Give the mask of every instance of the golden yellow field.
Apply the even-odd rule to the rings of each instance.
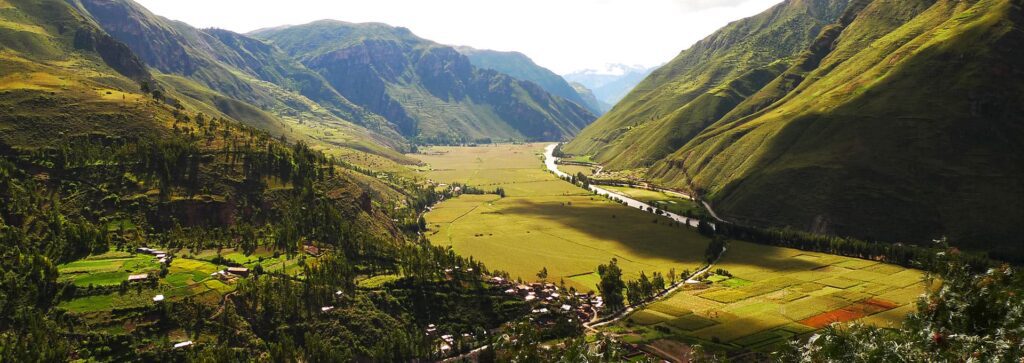
[[[898,325],[913,308],[916,300],[925,290],[924,272],[872,261],[731,240],[724,258],[713,268],[727,270],[733,277],[715,276],[709,280],[716,281],[706,289],[691,289],[679,292],[634,314],[613,329],[637,341],[665,339],[719,346],[726,349],[753,349],[766,348],[798,335],[812,331],[831,323],[857,320],[880,326]]]
[[[440,204],[425,216],[429,227],[428,237],[433,244],[452,246],[457,253],[481,260],[490,268],[509,272],[514,279],[537,280],[536,273],[545,266],[549,273],[548,281],[565,281],[567,285],[586,291],[596,289],[596,266],[616,257],[629,279],[636,278],[641,271],[666,273],[670,268],[695,270],[700,265],[708,240],[694,231],[660,217],[614,203],[555,177],[544,169],[541,156],[545,144],[468,147],[435,147],[415,156],[431,166],[421,175],[440,183],[461,182],[487,190],[500,186],[506,190],[507,198],[490,195],[466,195]]]

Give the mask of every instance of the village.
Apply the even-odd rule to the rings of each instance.
[[[567,290],[552,283],[533,282],[528,284],[514,281],[498,276],[493,276],[485,279],[495,289],[502,291],[507,295],[528,303],[530,308],[529,321],[540,329],[553,327],[561,319],[566,319],[566,323],[577,324],[592,321],[602,309],[604,305],[602,298],[592,292],[584,293]],[[481,345],[480,337],[476,333],[466,332],[459,334],[439,331],[435,324],[429,324],[425,330],[426,336],[434,338],[438,351],[442,356],[446,356],[463,348]],[[453,269],[446,269],[445,273],[450,275]],[[472,272],[470,268],[467,272]]]

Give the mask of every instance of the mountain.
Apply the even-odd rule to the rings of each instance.
[[[589,107],[595,109],[599,110],[598,115],[602,115],[610,109],[611,105],[597,99],[592,90],[591,90],[584,85],[573,81],[570,85],[571,85]]]
[[[144,64],[130,49],[91,24],[61,1],[6,1],[0,8],[0,46],[4,54],[0,58],[0,127],[0,150],[22,147],[30,149],[56,146],[74,136],[108,132],[127,135],[158,134],[164,130],[149,124],[134,122],[135,118],[145,118],[155,111],[139,101],[140,83],[152,82],[153,77]]]
[[[1022,1],[1016,0],[952,1],[948,0],[860,1],[790,0],[754,17],[737,22],[705,39],[650,76],[619,104],[566,147],[567,152],[588,153],[618,169],[648,166],[647,177],[669,186],[693,189],[729,219],[757,225],[790,226],[805,230],[881,240],[923,243],[945,235],[958,247],[988,251],[999,258],[1020,259],[1024,254],[1024,208],[1024,129],[1021,125],[1024,108],[1024,41]]]
[[[560,76],[549,70],[536,64],[527,56],[518,52],[505,52],[490,50],[483,50],[464,46],[455,48],[468,58],[473,65],[479,68],[490,69],[509,75],[518,79],[535,83],[551,94],[564,98],[583,106],[596,115],[600,115],[604,112],[594,104],[588,103],[576,89]]]
[[[322,76],[346,98],[387,119],[406,137],[421,143],[452,143],[491,139],[557,140],[573,136],[597,117],[575,103],[549,93],[533,82],[523,81],[493,70],[477,68],[463,55],[453,48],[417,37],[408,29],[373,23],[359,24],[325,20],[303,25],[260,30],[249,35],[272,43]]]
[[[525,319],[529,306],[482,283],[485,265],[415,240],[417,216],[440,197],[432,188],[396,189],[300,142],[286,143],[278,136],[209,111],[206,101],[187,98],[158,77],[169,77],[145,66],[144,59],[95,24],[94,19],[66,0],[0,0],[0,257],[0,362],[124,361],[255,361],[263,359],[318,361],[417,361],[437,358],[435,343],[423,338],[423,327],[433,323],[443,331],[491,332],[510,320]],[[246,105],[183,76],[172,76],[208,97]],[[366,276],[402,271],[401,275],[369,290],[355,284]],[[194,68],[198,74],[210,69],[208,64]],[[459,271],[446,277],[444,269]]]
[[[823,28],[838,19],[849,0],[800,0],[785,2],[757,16],[733,23],[679,54],[673,61],[655,71],[599,121],[579,136],[566,150],[577,153],[593,153],[610,167],[623,169],[649,166],[682,146],[697,133],[718,119],[746,97],[772,80],[786,69],[794,56],[809,47]]]
[[[408,143],[387,120],[345,99],[322,78],[276,48],[258,40],[240,34],[218,29],[202,30],[155,15],[131,0],[68,0],[109,34],[126,45],[157,73],[155,77],[161,84],[181,98],[186,98],[205,105],[208,112],[220,113],[277,134],[304,140],[328,148],[343,148],[371,152],[399,161],[407,161],[398,151],[408,149]]]
[[[591,90],[600,102],[610,105],[615,105],[639,83],[658,67],[631,66],[620,64],[612,64],[602,69],[590,69],[574,72],[563,76],[567,81],[581,84]]]

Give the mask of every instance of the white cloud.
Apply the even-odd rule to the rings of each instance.
[[[381,22],[409,28],[419,36],[446,44],[471,46],[484,49],[515,50],[527,54],[538,63],[560,73],[589,68],[600,68],[609,63],[639,64],[651,66],[667,62],[679,52],[727,23],[763,11],[781,0],[430,0],[143,0],[136,0],[157,14],[199,27],[216,27],[241,32],[287,24],[299,24],[322,19],[334,19],[355,22]]]

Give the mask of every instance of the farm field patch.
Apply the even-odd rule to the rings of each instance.
[[[730,240],[727,253],[715,267],[729,271],[733,278],[709,278],[710,284],[678,292],[635,313],[612,328],[631,332],[635,341],[644,342],[666,339],[694,343],[701,343],[726,349],[766,349],[792,338],[838,322],[860,321],[878,326],[896,325],[915,309],[914,301],[925,289],[923,272],[877,262],[778,247],[760,245]],[[651,319],[652,314],[669,315],[675,317],[662,321]],[[885,271],[885,277],[880,277],[880,271]]]
[[[623,195],[640,201],[660,209],[668,211],[679,215],[699,217],[703,216],[707,216],[706,211],[695,202],[690,199],[664,192],[637,188],[617,186],[603,186],[601,187],[615,193]]]
[[[302,272],[301,259],[306,264],[314,264],[316,260],[302,255],[290,257],[275,254],[263,247],[248,255],[234,249],[206,250],[191,255],[186,251],[179,251],[178,257],[172,259],[164,276],[160,276],[161,265],[152,255],[117,251],[88,256],[82,259],[58,266],[61,281],[68,281],[78,287],[75,297],[58,305],[72,313],[83,314],[144,307],[155,305],[154,296],[163,295],[166,300],[175,300],[187,297],[193,297],[199,300],[215,303],[224,295],[235,290],[237,277],[221,279],[215,274],[228,266],[217,262],[227,262],[252,269],[258,264],[267,272],[282,272],[297,276]],[[147,274],[156,281],[128,282],[128,276],[137,274]]]
[[[651,214],[617,204],[564,181],[543,169],[542,156],[545,144],[499,145],[471,147],[433,147],[415,155],[429,165],[421,175],[437,183],[463,183],[486,191],[501,186],[506,192],[505,199],[495,195],[463,195],[441,203],[425,215],[429,230],[426,236],[436,245],[451,246],[457,253],[483,261],[490,268],[509,272],[512,278],[536,280],[536,273],[544,267],[548,270],[548,281],[560,282],[583,291],[594,291],[598,276],[593,273],[597,267],[615,257],[629,279],[636,278],[641,271],[666,273],[673,267],[679,272],[699,268],[708,239],[695,231]]]

